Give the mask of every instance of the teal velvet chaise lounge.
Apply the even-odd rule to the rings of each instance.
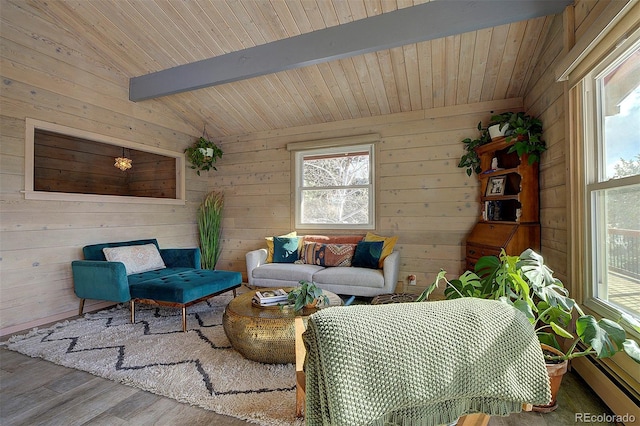
[[[156,239],[147,239],[122,242],[116,242],[90,245],[83,247],[84,260],[72,261],[72,268],[75,294],[80,298],[79,314],[82,316],[85,298],[121,303],[129,301],[131,310],[131,322],[135,324],[135,302],[139,302],[172,307],[182,308],[182,329],[186,332],[186,307],[230,290],[236,295],[236,288],[242,284],[242,277],[240,272],[201,269],[200,248],[186,248],[160,249]]]

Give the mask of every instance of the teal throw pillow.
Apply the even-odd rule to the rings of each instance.
[[[377,241],[373,242],[365,241],[360,241],[357,245],[351,266],[358,267],[363,267],[367,268],[378,269],[379,265],[379,260],[382,254],[382,249],[385,241]]]
[[[299,259],[298,251],[299,243],[299,237],[273,237],[274,248],[273,263],[293,263]]]

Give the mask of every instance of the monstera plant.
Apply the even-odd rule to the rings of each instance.
[[[418,301],[426,300],[442,280],[446,283],[445,297],[449,299],[472,297],[501,300],[512,305],[526,315],[534,328],[540,342],[555,348],[561,352],[560,354],[545,353],[545,359],[552,362],[571,359],[592,354],[599,358],[608,358],[619,352],[624,351],[635,361],[640,363],[640,348],[635,340],[627,339],[625,331],[619,322],[624,322],[640,332],[640,324],[629,315],[623,313],[617,323],[605,318],[598,320],[591,315],[585,314],[575,300],[569,297],[568,292],[561,281],[553,276],[553,271],[545,265],[543,257],[531,249],[527,249],[519,256],[509,256],[503,250],[500,256],[485,256],[479,259],[475,267],[475,271],[466,271],[459,278],[451,280],[446,279],[446,271],[441,271],[434,282],[419,296]],[[557,336],[571,340],[571,344],[565,350],[558,342]],[[567,329],[575,315],[575,335]],[[577,349],[580,342],[584,348]]]

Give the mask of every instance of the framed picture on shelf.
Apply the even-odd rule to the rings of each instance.
[[[491,196],[504,195],[505,190],[506,176],[496,176],[489,178],[486,190],[485,196]]]

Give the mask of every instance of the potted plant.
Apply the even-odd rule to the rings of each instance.
[[[575,301],[568,296],[568,292],[560,280],[553,276],[553,271],[544,264],[543,256],[528,248],[519,256],[509,256],[502,250],[501,256],[486,256],[479,259],[475,266],[475,271],[465,271],[458,279],[450,280],[446,279],[446,271],[441,271],[434,282],[418,297],[417,301],[426,300],[442,280],[446,283],[445,296],[448,300],[463,297],[474,297],[500,300],[510,304],[525,314],[531,323],[543,348],[543,352],[552,383],[552,403],[548,406],[538,407],[538,411],[550,411],[555,409],[556,395],[568,361],[577,357],[593,355],[600,359],[610,357],[619,352],[625,351],[634,361],[640,363],[640,348],[636,341],[626,338],[626,333],[620,324],[605,318],[598,320],[591,315],[586,315]],[[629,315],[622,314],[618,322],[623,321],[640,332],[640,324]],[[559,343],[556,336],[571,340],[566,350]],[[567,330],[575,316],[575,335]],[[578,349],[578,344],[582,344],[583,348]]]
[[[491,117],[491,122],[500,125],[508,125],[504,134],[505,138],[507,142],[515,141],[509,152],[516,152],[520,158],[525,154],[528,154],[529,165],[539,161],[541,154],[547,149],[545,143],[542,139],[542,124],[541,120],[521,112],[506,112]]]
[[[198,209],[197,216],[198,226],[200,241],[202,268],[214,270],[221,252],[222,212],[224,201],[223,192],[213,191],[206,195]]]
[[[458,165],[461,168],[465,167],[467,168],[466,172],[469,177],[474,172],[477,174],[481,174],[480,159],[475,149],[476,148],[491,141],[491,138],[487,128],[483,128],[481,122],[479,122],[477,128],[480,133],[479,137],[474,139],[468,138],[461,141],[465,146],[464,148],[466,152],[461,158]]]
[[[288,293],[288,302],[294,305],[294,310],[298,311],[305,307],[312,308],[316,306],[320,300],[325,306],[329,306],[329,298],[323,293],[322,289],[318,288],[314,283],[304,280],[299,281],[300,286],[295,288]]]
[[[474,172],[479,175],[482,171],[480,167],[480,160],[475,150],[479,146],[489,143],[492,139],[491,134],[504,135],[506,142],[514,142],[508,152],[516,152],[520,158],[527,153],[529,165],[539,161],[541,153],[547,149],[545,143],[542,139],[542,122],[538,119],[526,114],[522,112],[506,112],[499,114],[493,115],[490,120],[487,127],[482,127],[481,121],[478,125],[478,129],[481,135],[476,139],[467,138],[461,141],[465,146],[466,153],[461,157],[458,167],[462,168],[466,167],[468,177]]]
[[[191,163],[191,169],[197,169],[197,174],[200,175],[200,171],[217,170],[214,165],[218,159],[222,157],[223,151],[213,142],[208,139],[203,135],[190,147],[186,148],[184,152]]]

